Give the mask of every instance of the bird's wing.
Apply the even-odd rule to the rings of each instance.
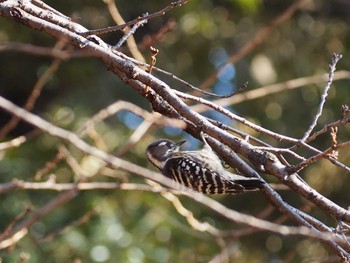
[[[162,171],[164,175],[176,181],[181,184],[198,191],[207,194],[220,194],[239,193],[243,192],[248,189],[252,189],[252,187],[246,188],[244,185],[245,181],[240,179],[237,183],[235,180],[227,179],[227,175],[224,177],[212,170],[206,167],[201,167],[198,163],[194,157],[190,160],[179,157],[177,158],[175,157],[168,159]]]

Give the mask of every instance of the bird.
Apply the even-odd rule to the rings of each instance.
[[[162,139],[152,142],[146,149],[146,155],[148,159],[154,166],[160,170],[163,175],[187,187],[204,194],[233,194],[242,193],[248,191],[260,189],[265,182],[259,178],[251,177],[247,177],[229,172],[224,167],[220,159],[202,136],[204,144],[202,150],[192,151],[181,151],[180,148],[186,141],[184,140],[176,142],[166,139]]]

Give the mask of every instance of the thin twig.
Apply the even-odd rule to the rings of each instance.
[[[162,116],[157,113],[150,113],[136,105],[126,101],[116,101],[101,110],[88,120],[77,130],[77,135],[82,136],[92,127],[97,123],[109,117],[122,110],[126,110],[131,112],[136,115],[139,116],[145,120],[155,123],[159,125],[167,125],[176,126],[180,128],[184,128],[185,126],[184,122],[174,119],[167,118]]]
[[[342,57],[342,55],[334,53],[333,55],[331,64],[329,66],[329,78],[325,87],[322,93],[321,100],[319,106],[312,122],[308,129],[305,133],[301,140],[302,141],[306,141],[317,124],[317,122],[322,113],[323,109],[323,107],[326,101],[326,97],[328,96],[328,92],[331,87],[334,77],[334,73],[336,69],[336,65],[338,62]]]
[[[230,119],[235,120],[253,129],[254,130],[265,134],[280,141],[284,140],[289,142],[296,143],[298,142],[298,140],[287,136],[275,133],[271,131],[253,123],[244,118],[240,117],[226,109],[217,105],[216,104],[204,99],[175,90],[174,89],[174,93],[179,97],[185,99],[187,99],[198,102],[211,108],[218,112],[219,112],[225,115],[230,118]]]
[[[30,206],[26,208],[11,221],[2,232],[0,235],[0,240],[7,236],[9,233],[18,222],[20,220],[23,218],[32,211],[32,206],[31,208]]]
[[[216,105],[223,107],[233,105],[251,100],[265,97],[279,92],[292,90],[298,88],[308,85],[322,83],[327,80],[329,74],[318,74],[318,75],[303,77],[295,79],[285,81],[285,82],[278,83],[254,89],[238,94],[231,98],[221,99],[213,101]],[[350,71],[343,70],[336,72],[335,71],[334,80],[346,79],[350,79]],[[202,112],[208,109],[205,105],[198,104],[192,106],[192,109],[198,112]]]
[[[53,240],[56,236],[61,235],[65,233],[71,229],[71,228],[79,226],[83,224],[86,224],[92,217],[96,215],[99,210],[98,208],[96,209],[92,209],[87,212],[82,216],[80,218],[57,230],[56,231],[49,234],[44,237],[34,241],[38,244],[49,241]]]
[[[46,174],[51,170],[54,169],[61,160],[64,159],[64,156],[58,153],[50,160],[45,163],[44,167],[43,167],[36,172],[34,176],[34,180],[37,181],[41,180],[42,176]]]
[[[330,147],[322,152],[307,159],[301,162],[296,165],[292,166],[288,168],[291,172],[298,172],[307,167],[311,164],[323,158],[326,158],[331,157],[336,159],[338,157],[334,156],[334,151],[342,148],[349,147],[350,145],[350,141],[349,141]],[[346,167],[349,169],[350,169],[350,167]]]
[[[124,143],[120,148],[119,146],[118,150],[114,152],[116,156],[121,156],[131,149],[152,127],[154,123],[150,121],[146,120],[144,120],[134,131],[127,141],[128,142]]]
[[[224,99],[231,98],[235,95],[241,93],[247,88],[248,82],[246,82],[242,85],[235,91],[227,95],[221,95],[204,90],[201,89],[189,83],[178,77],[174,74],[154,66],[152,67],[158,74],[159,75],[163,75],[168,78],[172,78],[183,86],[183,87],[197,91],[203,94],[218,98]],[[150,65],[147,64],[130,58],[122,54],[118,54],[121,56],[131,61],[137,65],[149,68]]]
[[[103,34],[117,31],[124,30],[125,28],[135,24],[142,20],[149,20],[163,15],[171,10],[176,7],[179,7],[187,3],[190,0],[179,0],[174,2],[162,9],[156,12],[146,15],[140,16],[134,19],[129,21],[122,25],[116,26],[111,26],[106,28],[100,29],[91,30],[84,32],[80,33],[81,36],[86,36]]]
[[[27,141],[27,137],[23,135],[9,141],[4,142],[0,143],[0,151],[2,151],[6,149],[14,147],[18,147]]]
[[[164,188],[159,188],[151,187],[147,185],[143,184],[128,183],[124,183],[100,182],[87,182],[65,183],[57,183],[51,180],[44,182],[27,182],[20,180],[14,180],[7,183],[0,184],[0,194],[6,193],[15,189],[26,190],[50,190],[60,192],[71,190],[75,189],[80,191],[99,190],[99,189],[108,190],[120,189],[127,190],[137,190],[150,191],[155,192],[164,191]]]
[[[131,29],[125,34],[113,48],[114,49],[119,49],[128,38],[135,33],[137,29],[145,25],[148,21],[149,20],[144,19],[135,23]]]
[[[306,142],[309,142],[313,140],[322,134],[326,132],[331,128],[333,127],[337,127],[341,125],[344,125],[350,123],[350,118],[345,118],[347,119],[341,119],[333,122],[326,125],[320,130],[316,132],[315,132],[310,136],[307,138]]]
[[[58,151],[60,155],[64,156],[68,165],[70,166],[76,176],[78,181],[82,180],[83,178],[87,176],[84,172],[83,170],[76,159],[75,159],[65,146],[61,145],[59,146],[58,147]]]
[[[28,233],[28,228],[31,226],[41,218],[45,216],[56,208],[63,205],[75,197],[77,193],[76,188],[68,191],[63,192],[48,202],[43,206],[39,209],[33,212],[28,218],[23,220],[20,222],[4,236],[0,240],[0,250],[14,245]]]
[[[221,231],[212,225],[207,222],[202,222],[197,219],[190,210],[186,209],[180,201],[178,197],[171,193],[162,193],[162,196],[171,202],[180,215],[184,216],[189,224],[190,225],[195,229],[202,232],[207,232],[215,236],[219,236],[221,235]]]
[[[118,25],[125,24],[125,21],[119,11],[114,0],[104,0],[113,19],[116,23]],[[145,62],[145,60],[138,48],[134,37],[132,36],[134,35],[130,35],[130,37],[126,40],[127,42],[127,46],[130,52],[135,59],[142,62]],[[126,34],[131,29],[127,26],[124,31]]]
[[[47,47],[29,44],[25,43],[17,42],[3,42],[1,43],[0,44],[0,52],[9,51],[14,51],[23,52],[29,54],[33,56],[46,56],[55,58],[60,59],[63,61],[73,58],[85,57],[89,56],[86,52],[82,51],[74,51],[67,49],[69,50],[58,50],[57,48],[53,47]]]

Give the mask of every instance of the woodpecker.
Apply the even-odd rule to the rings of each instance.
[[[161,171],[163,175],[185,186],[202,193],[207,194],[230,194],[241,193],[246,191],[259,189],[265,183],[257,178],[246,177],[231,173],[224,168],[220,159],[207,143],[202,135],[204,146],[202,150],[196,151],[182,151],[178,149],[187,141],[174,142],[166,139],[161,139],[154,142],[149,145],[146,150],[146,155],[150,162]]]

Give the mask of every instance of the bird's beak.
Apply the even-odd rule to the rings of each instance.
[[[176,145],[178,148],[183,145],[186,141],[187,140],[183,140],[178,142],[177,141]]]

